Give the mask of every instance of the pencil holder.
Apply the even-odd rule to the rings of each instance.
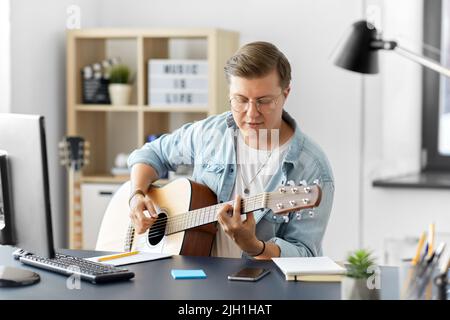
[[[412,259],[403,259],[400,266],[399,270],[400,288],[400,298],[403,300],[419,300],[423,298],[420,296],[418,288],[420,287],[420,279],[418,279],[419,267],[412,265]]]
[[[435,273],[434,268],[425,268],[419,264],[413,266],[410,259],[402,260],[399,277],[401,286],[400,291],[400,298],[403,300],[431,300],[433,296],[433,281]]]

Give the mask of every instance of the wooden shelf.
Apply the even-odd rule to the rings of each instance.
[[[104,174],[106,175],[85,176],[82,177],[81,180],[84,183],[123,183],[129,180],[131,178],[128,176],[116,176],[108,175]]]
[[[86,104],[84,105],[76,105],[75,108],[76,111],[89,112],[136,112],[142,109],[141,108],[141,107],[134,105],[119,106],[113,105],[102,105]]]
[[[208,113],[209,111],[207,107],[203,106],[175,106],[177,105],[169,106],[159,106],[156,105],[152,106],[145,106],[141,109],[145,112],[170,112],[191,113]]]
[[[106,175],[87,176],[83,176],[81,179],[82,183],[111,183],[118,184],[127,182],[130,178],[129,176],[114,176],[108,175],[104,174]],[[164,185],[170,182],[169,181],[168,179],[160,179],[156,181],[155,180],[154,184],[159,185]]]
[[[213,28],[154,28],[150,29],[144,28],[131,28],[127,29],[121,28],[84,28],[77,30],[71,30],[71,35],[77,38],[86,39],[118,39],[141,38],[196,38],[217,37],[221,33],[230,33],[229,31]]]
[[[75,110],[79,112],[140,112],[163,112],[194,113],[208,113],[209,111],[207,107],[203,106],[148,106],[126,105],[124,106],[110,105],[81,104],[75,106]]]

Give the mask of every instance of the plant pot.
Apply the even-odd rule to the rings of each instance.
[[[109,84],[108,89],[111,102],[112,105],[129,105],[130,101],[131,89],[131,85],[127,84]]]
[[[368,280],[364,278],[360,279],[348,277],[344,277],[341,283],[341,296],[342,300],[380,300],[380,290],[375,288],[371,289],[368,284]]]

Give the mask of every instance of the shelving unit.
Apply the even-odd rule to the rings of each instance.
[[[81,191],[79,195],[74,192],[69,199],[80,199],[83,194],[87,195],[86,201],[81,200],[81,209],[77,213],[72,202],[69,208],[69,246],[73,249],[93,249],[92,245],[100,225],[94,225],[100,221],[109,199],[112,195],[111,190],[116,190],[120,184],[129,180],[129,176],[113,176],[111,173],[116,155],[120,153],[129,153],[143,145],[149,135],[171,132],[185,123],[200,120],[210,115],[221,113],[228,110],[228,88],[223,70],[226,60],[238,49],[239,35],[235,32],[216,29],[111,29],[93,29],[71,30],[67,32],[67,136],[81,136],[90,143],[90,151],[89,162],[82,170],[79,184],[69,180],[69,191],[72,185],[81,184]],[[149,105],[148,86],[148,59],[196,59],[207,60],[208,68],[208,102],[206,106],[186,105],[163,106],[159,105]],[[114,57],[120,57],[121,62],[129,66],[135,77],[129,105],[117,106],[101,104],[82,104],[82,67]],[[155,183],[164,184],[167,180],[160,179]],[[83,242],[81,246],[75,240],[81,238]],[[81,228],[76,224],[81,220]]]
[[[109,170],[113,167],[115,155],[119,153],[128,153],[144,144],[148,135],[170,132],[184,123],[203,119],[209,115],[221,113],[228,110],[227,94],[228,89],[223,71],[223,67],[226,61],[238,48],[239,36],[237,32],[215,29],[92,29],[70,30],[67,34],[67,135],[80,135],[91,144],[90,163],[82,169],[82,182],[119,183],[127,180],[128,176],[112,176]],[[153,58],[158,59],[208,59],[208,106],[168,106],[148,105],[148,60]],[[133,86],[131,104],[122,106],[82,104],[81,71],[84,66],[112,57],[120,57],[123,63],[127,64],[136,75],[136,80]]]

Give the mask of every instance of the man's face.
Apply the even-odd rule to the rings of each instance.
[[[230,76],[229,97],[236,104],[245,105],[245,111],[237,111],[232,106],[231,110],[236,123],[244,137],[256,136],[258,138],[261,130],[266,130],[269,137],[271,129],[280,129],[282,121],[282,111],[284,103],[289,93],[290,88],[282,89],[279,84],[279,77],[275,69],[272,72],[261,78],[248,79],[235,76]],[[257,103],[259,107],[258,111]]]

